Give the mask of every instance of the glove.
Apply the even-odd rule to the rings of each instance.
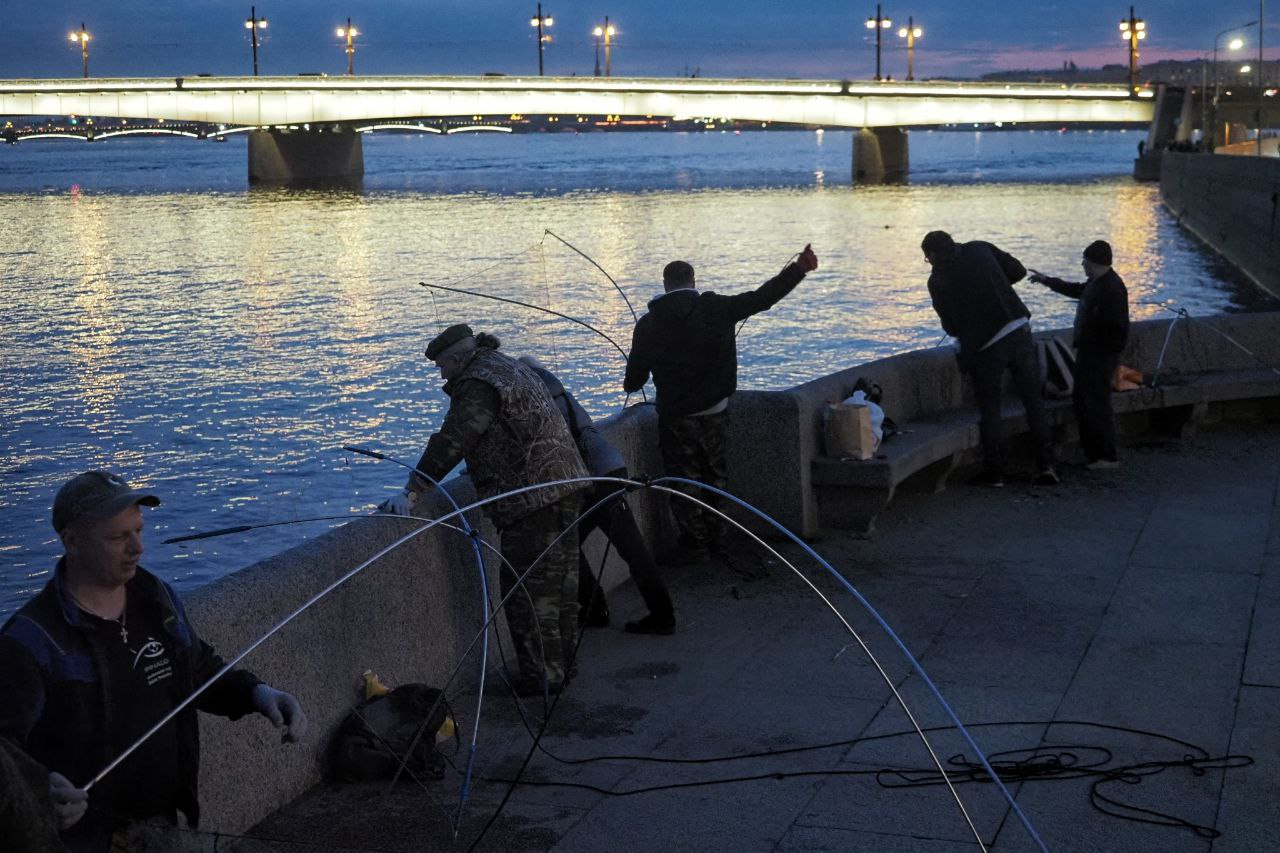
[[[414,502],[407,494],[403,492],[384,501],[378,508],[380,512],[389,513],[402,516],[407,516],[411,514]]]
[[[283,728],[282,742],[296,742],[304,736],[307,726],[307,719],[297,699],[290,694],[274,689],[263,682],[254,687],[251,698],[254,708],[278,728]]]
[[[81,819],[88,807],[88,793],[74,786],[65,776],[52,771],[49,775],[49,792],[54,805],[54,810],[59,829],[64,830],[72,826]]]
[[[818,268],[818,260],[810,244],[806,244],[805,248],[798,256],[797,263],[807,272],[812,272]]]

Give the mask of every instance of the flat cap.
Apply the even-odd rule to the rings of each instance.
[[[446,350],[465,338],[474,336],[470,326],[466,324],[456,324],[447,328],[433,339],[428,345],[425,352],[426,357],[434,361]]]

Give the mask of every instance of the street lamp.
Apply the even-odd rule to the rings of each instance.
[[[259,30],[265,29],[269,22],[264,18],[259,18],[256,14],[256,7],[251,6],[251,16],[245,22],[245,27],[251,30],[251,36],[253,60],[253,73],[255,77],[259,74],[258,54],[259,38]]]
[[[87,31],[83,22],[82,23],[80,29],[69,33],[69,40],[74,43],[78,42],[80,46],[82,55],[83,76],[86,80],[89,76],[88,67],[88,50],[87,46],[91,36]]]
[[[881,13],[881,5],[877,4],[875,17],[866,19],[866,28],[875,30],[875,44],[876,52],[875,81],[881,81],[881,57],[882,35],[883,30],[889,28],[892,24],[891,20],[883,17]]]
[[[346,42],[345,50],[348,61],[347,76],[353,76],[354,72],[354,61],[355,47],[354,40],[360,33],[352,24],[348,17],[346,26],[336,28],[336,35],[341,38],[345,38]]]
[[[1218,115],[1218,105],[1220,97],[1220,82],[1218,70],[1218,54],[1221,38],[1229,33],[1243,30],[1259,25],[1257,20],[1223,30],[1216,35],[1214,41],[1212,71],[1214,87],[1214,92],[1212,114],[1213,127],[1208,137],[1208,146],[1211,153],[1216,146]],[[1228,50],[1240,50],[1244,45],[1244,39],[1238,36],[1231,39],[1226,46]]]
[[[544,33],[544,29],[553,26],[553,18],[549,14],[544,16],[540,1],[537,5],[537,13],[530,21],[530,25],[537,28],[538,44],[538,61],[539,77],[544,74],[544,45],[552,40],[552,36]]]
[[[908,65],[907,80],[914,80],[913,65],[915,41],[923,35],[922,28],[914,26],[913,17],[909,16],[908,25],[898,30],[898,37],[907,39]]]
[[[600,76],[599,50],[600,46],[600,40],[603,36],[605,56],[605,77],[611,76],[611,37],[617,33],[616,27],[611,26],[607,15],[603,26],[597,26],[593,31],[596,41],[596,51],[595,76]]]
[[[1137,89],[1137,63],[1139,55],[1138,42],[1146,38],[1147,34],[1145,21],[1135,18],[1134,7],[1130,6],[1129,18],[1120,20],[1119,28],[1122,36],[1128,43],[1129,61],[1129,90],[1132,95]]]

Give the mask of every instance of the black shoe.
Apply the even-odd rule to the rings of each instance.
[[[1033,484],[1040,486],[1052,486],[1059,485],[1061,481],[1060,477],[1052,466],[1044,466],[1036,475],[1033,479]]]
[[[1004,486],[1003,476],[995,472],[985,470],[973,477],[968,481],[970,485],[982,486],[994,488],[1000,488]]]
[[[602,628],[610,626],[610,613],[608,607],[598,605],[594,607],[580,609],[579,619],[583,627],[592,628]]]
[[[651,613],[637,621],[629,621],[625,623],[624,630],[629,633],[648,635],[673,635],[675,628],[675,621],[673,616],[661,617]]]

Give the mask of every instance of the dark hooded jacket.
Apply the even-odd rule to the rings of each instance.
[[[1046,278],[1044,283],[1057,293],[1079,300],[1073,330],[1073,344],[1077,349],[1110,354],[1118,353],[1123,350],[1128,338],[1129,320],[1127,290],[1122,279],[1111,268],[1101,275],[1084,283],[1069,282],[1056,278]]]
[[[1026,269],[1016,258],[987,242],[973,241],[957,245],[953,254],[935,259],[928,286],[933,305],[945,332],[959,341],[962,354],[968,356],[977,352],[1006,325],[1018,318],[1030,317],[1030,313],[1011,285],[1026,276]]]
[[[692,289],[670,291],[650,301],[647,314],[640,318],[635,328],[623,388],[628,394],[640,391],[652,373],[657,396],[656,405],[660,418],[680,418],[711,408],[736,390],[737,362],[735,324],[770,308],[788,294],[806,276],[803,267],[792,262],[779,274],[755,290],[730,296]]]

